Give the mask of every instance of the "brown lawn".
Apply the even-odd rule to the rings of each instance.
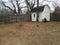
[[[30,22],[21,22],[19,23],[5,24],[0,24],[0,45],[60,45],[60,22],[50,22],[44,23]]]

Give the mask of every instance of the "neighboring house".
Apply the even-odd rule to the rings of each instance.
[[[36,7],[31,10],[31,15],[32,21],[37,21],[37,10],[39,13],[38,21],[41,22],[45,19],[48,21],[50,21],[50,7],[48,5],[45,5],[41,6],[37,7],[39,8]]]

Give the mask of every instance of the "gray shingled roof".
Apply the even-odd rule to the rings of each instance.
[[[31,12],[42,12],[44,9],[45,5],[37,7],[36,7],[31,10]]]

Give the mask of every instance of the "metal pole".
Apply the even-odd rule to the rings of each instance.
[[[39,13],[37,9],[37,21],[38,22],[39,21],[38,19],[39,17]],[[37,0],[37,8],[39,7],[39,0]]]

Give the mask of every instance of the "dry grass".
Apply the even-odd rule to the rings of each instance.
[[[60,22],[50,22],[44,23],[30,22],[20,22],[22,23],[18,23],[6,24],[1,24],[0,27],[0,45],[60,45]]]

